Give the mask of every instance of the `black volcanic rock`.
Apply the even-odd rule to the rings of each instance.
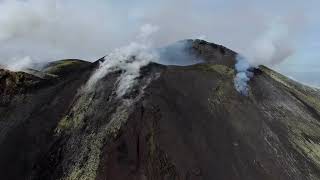
[[[110,73],[100,81],[94,91],[85,93],[82,88],[96,68],[96,64],[77,60],[59,61],[51,64],[42,71],[49,76],[42,78],[25,73],[17,73],[0,70],[0,100],[4,102],[0,104],[0,179],[109,179],[113,180],[168,179],[192,179],[263,180],[282,179],[287,180],[320,179],[320,94],[319,90],[299,84],[263,66],[255,70],[255,75],[250,82],[250,92],[248,97],[242,96],[235,90],[233,85],[235,57],[236,53],[222,46],[199,40],[188,40],[192,47],[190,51],[195,55],[205,59],[206,63],[184,66],[166,66],[152,63],[141,69],[141,76],[137,79],[138,83],[121,99],[116,96],[114,87],[121,72]]]
[[[191,52],[197,56],[201,57],[202,60],[203,58],[206,62],[210,63],[224,65],[233,68],[235,62],[235,58],[236,54],[235,52],[223,46],[212,43],[209,43],[203,40],[186,40],[191,44]]]

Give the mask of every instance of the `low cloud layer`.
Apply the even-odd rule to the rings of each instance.
[[[136,35],[144,24],[152,24],[158,26],[158,31],[153,36],[154,47],[161,47],[179,40],[189,38],[202,38],[209,41],[222,44],[243,54],[251,59],[251,64],[273,64],[280,59],[284,59],[294,52],[296,42],[304,24],[304,4],[294,3],[287,1],[290,5],[278,2],[275,9],[275,1],[268,4],[251,1],[241,2],[228,0],[224,2],[203,0],[197,1],[187,0],[137,1],[117,1],[95,0],[91,1],[77,0],[0,0],[0,64],[11,65],[21,61],[22,65],[27,56],[33,62],[44,62],[67,58],[78,58],[93,61],[105,55],[114,49],[125,46],[136,39]],[[281,53],[277,52],[280,46],[282,48]],[[148,32],[150,27],[145,27]]]

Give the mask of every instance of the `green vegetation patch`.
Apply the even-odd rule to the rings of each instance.
[[[84,61],[80,60],[68,59],[67,60],[63,60],[50,63],[43,71],[46,73],[51,74],[57,75],[62,74],[66,72],[74,70],[76,68],[82,67],[82,65],[89,64],[89,62]]]
[[[216,64],[195,64],[197,65],[189,66],[189,68],[190,68],[199,70],[207,72],[216,72],[222,75],[231,76],[233,76],[234,72],[234,70],[233,69],[228,67],[224,65]]]
[[[71,170],[64,179],[72,180],[83,179],[92,180],[96,179],[98,169],[99,165],[103,146],[106,139],[112,139],[117,137],[120,130],[123,124],[125,124],[127,120],[129,115],[128,108],[126,105],[122,105],[117,108],[116,112],[112,116],[110,122],[105,126],[100,128],[96,133],[92,133],[88,135],[83,138],[83,143],[81,148],[81,152],[78,155],[78,162],[74,164]]]
[[[55,131],[57,132],[55,133],[59,133],[57,134],[62,133],[60,132],[66,129],[70,129],[71,125],[72,127],[72,122],[73,121],[69,120],[69,116],[68,115],[64,117],[63,117],[58,124],[58,125]]]
[[[81,128],[83,124],[83,121],[87,112],[87,111],[93,100],[93,96],[92,94],[88,95],[85,94],[80,97],[77,102],[69,113],[69,114],[62,118],[59,122],[56,129],[55,130],[56,133],[59,134],[64,131],[68,132],[69,131],[74,129]]]
[[[319,124],[318,122],[310,123],[312,122],[307,123],[298,121],[288,121],[288,125],[290,130],[289,136],[294,148],[304,156],[309,158],[319,169],[320,167],[320,137]]]

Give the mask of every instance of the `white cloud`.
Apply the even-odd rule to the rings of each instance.
[[[261,62],[273,63],[278,59],[285,59],[295,48],[298,34],[306,24],[304,6],[314,6],[309,3],[292,3],[288,0],[284,2],[272,1],[265,3],[250,1],[242,2],[231,0],[221,3],[217,1],[201,0],[197,1],[191,0],[172,0],[128,2],[97,0],[90,1],[78,0],[1,0],[0,5],[0,63],[10,64],[14,62],[13,57],[29,57],[36,62],[46,62],[50,60],[69,58],[80,58],[93,61],[103,56],[113,49],[122,47],[135,40],[141,26],[147,23],[156,24],[161,30],[153,35],[154,45],[158,47],[183,39],[199,37],[204,38],[209,41],[222,44],[250,57],[249,59]],[[157,30],[147,25],[142,30],[142,36]],[[281,37],[272,33],[273,30],[280,31]],[[279,46],[288,47],[278,52]],[[271,25],[276,21],[281,22],[276,25]],[[281,28],[273,28],[280,24]]]

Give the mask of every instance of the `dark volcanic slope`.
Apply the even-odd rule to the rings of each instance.
[[[190,179],[263,180],[282,179],[287,180],[320,179],[320,92],[292,81],[281,75],[265,67],[256,70],[255,75],[250,84],[251,89],[248,97],[240,96],[233,87],[235,53],[221,46],[200,41],[189,41],[192,45],[192,52],[205,59],[208,63],[182,67],[151,64],[141,70],[141,75],[136,86],[122,99],[117,99],[114,91],[120,72],[111,73],[101,80],[93,92],[83,92],[81,88],[95,69],[95,64],[74,60],[65,60],[51,64],[42,71],[31,74],[0,70],[0,179],[126,179],[130,180],[135,179]]]

